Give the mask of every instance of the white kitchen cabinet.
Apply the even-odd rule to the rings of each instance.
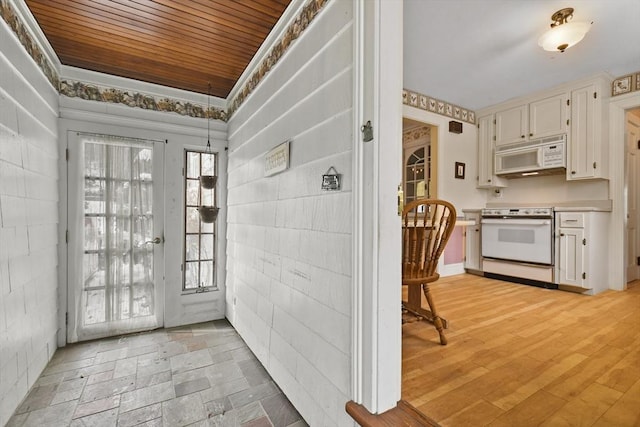
[[[568,124],[567,122],[568,116],[569,97],[565,92],[560,94],[535,101],[529,104],[529,139],[536,139],[568,133]]]
[[[570,289],[593,295],[608,288],[606,280],[606,268],[607,248],[606,223],[608,215],[604,212],[557,212],[556,217],[556,230],[557,244],[556,251],[555,280],[558,285],[570,287]]]
[[[569,141],[567,165],[567,179],[572,180],[608,178],[607,130],[608,130],[606,117],[607,113],[603,107],[603,99],[608,96],[608,91],[603,91],[601,82],[595,82],[571,91],[571,129]]]
[[[504,179],[495,175],[495,150],[494,115],[489,115],[478,118],[478,165],[477,188],[484,188],[505,187],[506,183]]]
[[[528,121],[527,117],[528,113],[528,105],[519,105],[514,107],[496,112],[495,117],[496,124],[495,133],[496,138],[495,139],[496,146],[498,146],[526,140],[528,132]]]
[[[518,105],[495,112],[496,126],[496,146],[503,145],[567,133],[568,127],[567,119],[568,99],[567,93],[563,92],[551,96],[533,100],[526,104]]]
[[[481,262],[481,235],[480,230],[481,210],[464,210],[464,219],[468,221],[473,221],[474,225],[465,226],[465,251],[464,268],[471,273],[478,273],[482,271]]]

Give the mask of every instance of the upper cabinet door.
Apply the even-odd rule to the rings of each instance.
[[[498,146],[526,140],[528,132],[528,126],[527,122],[528,118],[527,109],[528,111],[527,105],[522,105],[497,112],[495,113],[496,123],[496,146]]]
[[[535,139],[567,133],[568,125],[567,120],[568,96],[565,92],[561,94],[533,102],[529,104],[529,139]]]
[[[494,141],[495,137],[494,132],[494,115],[489,115],[478,118],[478,165],[477,188],[484,188],[505,187],[506,183],[504,179],[495,175],[495,156]]]
[[[602,127],[602,97],[597,95],[601,92],[597,85],[593,84],[571,91],[571,136],[568,154],[567,179],[571,180],[580,179],[607,178],[607,161],[605,157],[606,149],[606,140]]]

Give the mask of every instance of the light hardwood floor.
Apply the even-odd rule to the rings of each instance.
[[[607,291],[595,296],[586,296],[558,290],[548,290],[465,274],[441,279],[430,285],[437,309],[451,323],[446,331],[449,344],[441,347],[436,329],[430,323],[418,322],[403,325],[402,398],[444,426],[640,426],[640,282],[636,281],[625,292]]]

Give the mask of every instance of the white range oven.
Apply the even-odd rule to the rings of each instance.
[[[554,222],[553,208],[545,207],[535,208],[491,208],[483,209],[481,224],[483,269],[485,276],[550,288],[558,288],[554,283],[553,271],[554,259]]]

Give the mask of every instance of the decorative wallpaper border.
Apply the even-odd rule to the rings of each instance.
[[[640,72],[636,72],[625,76],[614,79],[611,86],[612,88],[611,93],[612,97],[615,96],[621,95],[635,91],[640,91]]]
[[[475,112],[446,102],[435,98],[405,89],[403,89],[402,96],[402,100],[403,104],[411,106],[448,117],[464,121],[475,125]]]
[[[243,103],[246,99],[263,79],[268,72],[276,65],[282,56],[296,39],[302,34],[326,4],[330,0],[309,0],[295,20],[286,30],[283,36],[277,41],[261,64],[244,85],[242,89],[232,102],[228,103],[227,116],[231,117]]]
[[[72,80],[61,80],[59,87],[59,93],[68,97],[75,97],[87,100],[119,104],[123,104],[130,107],[139,108],[161,112],[171,112],[186,116],[197,118],[207,118],[227,121],[227,112],[223,109],[214,107],[210,107],[208,114],[204,106],[174,99],[155,97],[147,94],[100,86]]]
[[[26,26],[21,20],[19,16],[8,2],[8,0],[0,0],[0,15],[15,34],[27,52],[37,64],[53,87],[58,90],[59,84],[59,76],[54,67],[42,52],[39,46],[33,39]]]
[[[430,127],[425,125],[414,129],[403,131],[403,144],[410,144],[416,141],[427,138],[430,140]]]

